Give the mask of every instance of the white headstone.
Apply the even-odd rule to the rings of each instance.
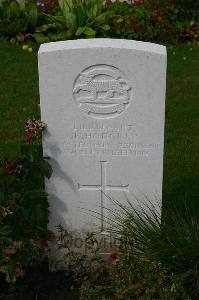
[[[48,129],[43,138],[43,145],[44,155],[50,157],[54,175],[45,183],[49,194],[50,214],[49,229],[55,231],[55,226],[61,224],[72,231],[105,231],[108,212],[115,205],[111,198],[117,199],[121,204],[125,204],[127,198],[136,205],[135,197],[142,201],[144,194],[156,206],[157,199],[161,200],[163,168],[164,123],[165,101],[166,69],[166,48],[160,45],[134,41],[107,39],[89,39],[42,44],[39,51],[39,65],[41,112],[42,120],[47,123]]]

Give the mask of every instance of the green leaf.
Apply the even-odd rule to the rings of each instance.
[[[35,33],[33,36],[37,43],[40,44],[47,42],[49,42],[49,40],[48,36],[43,35],[45,34],[39,33]]]
[[[96,25],[97,24],[104,24],[105,23],[107,19],[109,14],[106,12],[104,13],[103,13],[96,17],[94,21]]]
[[[104,25],[102,25],[102,29],[106,31],[110,30],[110,26],[106,24]]]
[[[66,22],[67,28],[74,31],[77,25],[77,22],[76,15],[72,13],[68,13],[66,17]]]
[[[44,14],[44,15],[48,21],[52,24],[53,23],[56,25],[60,24],[65,25],[65,18],[62,16],[55,16],[47,14]]]
[[[75,34],[77,35],[75,36],[79,36],[83,34],[85,29],[85,27],[78,27],[78,28]]]
[[[41,163],[41,169],[45,177],[47,177],[49,179],[51,177],[52,173],[52,168],[48,161],[44,160],[42,160]]]
[[[95,37],[96,33],[97,32],[90,27],[84,26],[86,27],[79,27],[77,31],[76,32],[76,36],[80,36],[80,35],[84,34],[88,37]]]
[[[90,27],[85,27],[85,32],[84,33],[89,37],[95,37],[96,33],[97,32]]]
[[[55,23],[51,23],[53,24],[45,24],[37,28],[36,31],[38,33],[46,32],[48,29],[52,29],[57,27]]]
[[[117,23],[121,23],[125,20],[121,17],[118,18],[118,20],[117,18],[115,22]]]
[[[50,41],[54,41],[63,40],[67,39],[67,33],[65,32],[55,33],[51,33],[51,32],[47,34],[47,38],[48,37]]]
[[[58,0],[59,5],[63,15],[66,17],[71,10],[71,9],[73,5],[73,0]]]
[[[47,196],[47,194],[45,190],[43,189],[37,189],[28,191],[27,190],[28,194],[29,195],[27,195],[30,200],[30,198],[33,199],[38,200],[40,198],[46,198]]]
[[[6,235],[8,235],[11,231],[11,230],[10,226],[6,225],[5,226],[1,226],[0,230],[0,234],[1,236]]]
[[[20,12],[21,11],[20,6],[17,2],[12,1],[9,6],[8,9],[7,14],[8,12],[8,18],[12,20],[19,18]]]
[[[57,34],[56,33],[57,39],[55,40],[63,40],[67,39],[67,33],[65,32],[61,32]]]
[[[27,17],[28,26],[32,28],[30,29],[35,29],[37,25],[38,21],[37,7],[35,3],[27,3],[25,9],[25,13]]]

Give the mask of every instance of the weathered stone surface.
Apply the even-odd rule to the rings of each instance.
[[[48,129],[43,138],[43,145],[44,155],[49,156],[53,169],[52,178],[46,182],[46,187],[49,194],[50,210],[50,216],[49,229],[55,231],[55,226],[60,223],[68,229],[76,231],[107,231],[107,224],[106,219],[109,215],[109,210],[117,209],[112,197],[124,205],[127,198],[137,207],[137,199],[142,203],[144,194],[156,207],[157,199],[161,200],[162,188],[164,127],[166,70],[166,50],[164,46],[148,43],[134,41],[105,39],[89,39],[42,44],[39,51],[39,65],[41,112],[42,120],[47,123]]]

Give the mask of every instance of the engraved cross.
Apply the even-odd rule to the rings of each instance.
[[[78,188],[79,190],[92,191],[100,191],[101,193],[101,232],[105,231],[104,230],[104,207],[106,200],[106,191],[110,190],[115,191],[120,191],[129,192],[129,184],[127,185],[107,185],[107,161],[100,161],[101,169],[101,183],[98,185],[82,185],[78,184]]]

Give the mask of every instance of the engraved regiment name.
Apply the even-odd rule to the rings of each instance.
[[[91,123],[74,123],[73,129],[68,130],[65,141],[63,141],[62,148],[64,152],[70,155],[90,156],[94,156],[98,157],[102,155],[115,156],[128,156],[143,157],[147,157],[151,155],[160,148],[160,144],[156,141],[143,141],[140,135],[141,128],[139,124],[133,123],[130,124],[118,123],[117,126],[106,125],[95,121]]]
[[[90,117],[101,119],[104,119],[116,117],[122,113],[126,109],[130,102],[131,90],[130,82],[126,78],[126,77],[120,70],[115,67],[108,65],[94,65],[82,71],[77,77],[74,83],[73,92],[74,97],[80,110],[87,114]]]

